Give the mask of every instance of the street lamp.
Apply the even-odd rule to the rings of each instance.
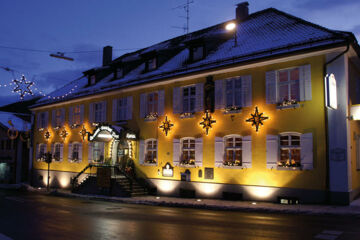
[[[237,24],[234,22],[230,22],[226,24],[225,29],[230,32],[232,32],[233,30],[234,34],[234,45],[236,48],[237,44]]]

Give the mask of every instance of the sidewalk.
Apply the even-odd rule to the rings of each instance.
[[[177,207],[184,207],[202,209],[232,211],[255,212],[281,213],[298,214],[321,215],[337,215],[360,216],[360,198],[355,200],[348,206],[326,205],[307,205],[303,204],[295,205],[286,205],[264,202],[232,201],[212,199],[194,199],[157,196],[147,196],[127,198],[121,197],[113,197],[97,195],[84,195],[72,193],[67,190],[52,190],[49,194],[45,188],[39,189],[34,188],[28,185],[20,184],[14,184],[10,185],[0,184],[0,189],[19,189],[26,190],[30,192],[38,193],[56,196],[82,198],[92,200],[96,200],[116,202],[130,204],[139,204],[156,206]]]

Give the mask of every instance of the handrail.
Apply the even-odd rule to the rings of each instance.
[[[78,179],[88,168],[92,168],[94,166],[91,164],[89,164],[81,171],[73,178],[72,177],[72,182],[73,190],[78,184]]]

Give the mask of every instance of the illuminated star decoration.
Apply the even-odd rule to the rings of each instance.
[[[49,131],[46,131],[44,135],[45,140],[48,141],[50,139],[51,135]]]
[[[59,136],[65,141],[65,140],[68,135],[68,133],[65,128],[63,129],[59,132]]]
[[[86,130],[85,126],[83,124],[81,131],[79,132],[84,142],[86,136],[88,133]]]
[[[256,132],[258,132],[259,126],[262,125],[263,125],[263,121],[268,119],[268,117],[262,115],[265,113],[259,113],[258,108],[259,107],[255,107],[255,112],[254,114],[250,114],[251,116],[251,118],[247,119],[246,122],[251,122],[253,127],[255,124],[256,130]]]
[[[167,137],[168,133],[174,125],[175,124],[172,124],[170,120],[167,119],[167,116],[165,116],[165,120],[163,121],[161,126],[158,127],[161,128]]]
[[[33,95],[33,93],[31,89],[30,89],[34,83],[35,82],[27,81],[24,75],[22,75],[21,80],[14,79],[13,81],[16,85],[16,86],[13,91],[14,92],[16,92],[20,94],[20,99],[22,100],[26,94]]]
[[[206,111],[205,116],[204,118],[203,116],[203,121],[199,123],[201,124],[199,125],[202,125],[206,132],[206,135],[208,135],[209,129],[213,127],[212,126],[215,122],[216,124],[216,120],[212,119],[212,117],[208,111]]]

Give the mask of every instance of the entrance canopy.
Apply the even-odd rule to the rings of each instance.
[[[89,141],[95,141],[108,142],[112,140],[117,140],[117,141],[126,139],[127,140],[136,140],[136,134],[127,130],[120,126],[112,125],[99,125],[92,134],[89,134],[88,137]]]

